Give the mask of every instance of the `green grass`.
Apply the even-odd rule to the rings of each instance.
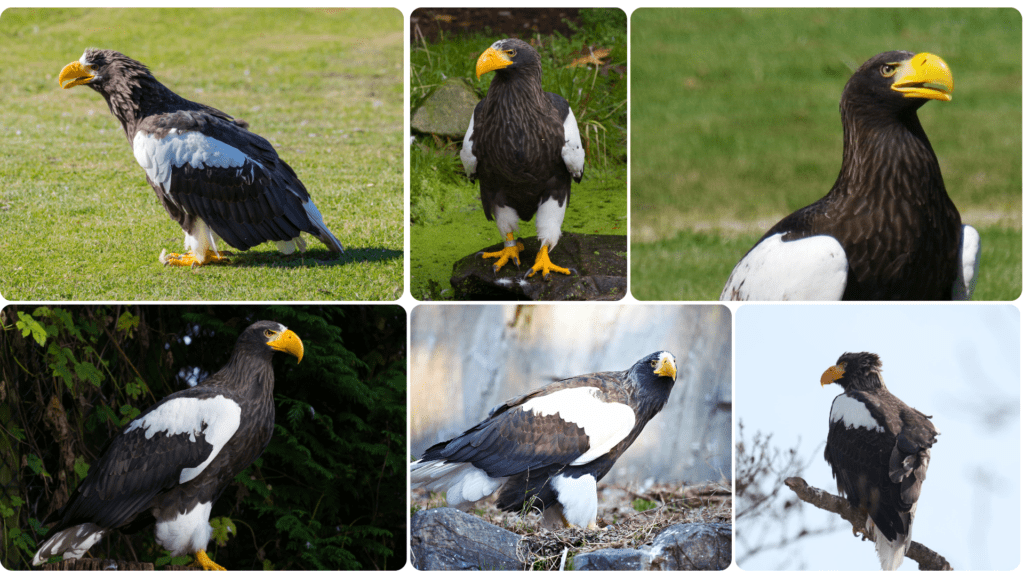
[[[571,39],[547,35],[533,38],[542,58],[544,90],[564,95],[575,113],[587,151],[586,173],[581,184],[573,184],[571,201],[562,227],[563,231],[600,234],[626,234],[626,70],[625,15],[618,9],[584,11],[585,26]],[[449,280],[455,261],[502,240],[493,221],[486,221],[479,197],[479,186],[466,178],[458,153],[462,143],[420,136],[410,150],[410,288],[412,297],[423,300],[452,299]],[[482,30],[446,38],[435,44],[416,42],[411,49],[411,99],[414,110],[447,78],[465,78],[483,98],[494,74],[475,79],[474,64],[484,49],[500,38]],[[590,68],[566,68],[584,46],[610,48],[609,66],[600,71]],[[533,221],[520,223],[521,237],[536,236]]]
[[[675,237],[644,243],[634,243],[631,252],[633,296],[641,300],[708,300],[717,299],[735,264],[760,237],[762,233],[746,234],[738,236],[682,230]],[[999,226],[979,227],[982,240],[981,264],[974,300],[1014,300],[1020,296],[1020,286],[1022,254],[1020,231]]]
[[[683,10],[639,9],[632,14],[632,59],[631,290],[638,299],[716,299],[733,266],[769,226],[785,215],[822,197],[834,183],[841,162],[842,134],[837,102],[851,72],[874,54],[893,49],[934,52],[950,63],[956,84],[952,103],[928,103],[918,113],[941,163],[947,189],[966,222],[980,229],[985,247],[975,299],[1013,299],[1021,294],[1021,16],[1014,10],[895,9]],[[669,268],[683,276],[667,279]]]
[[[0,81],[5,103],[0,110],[0,228],[0,293],[9,300],[119,299],[136,300],[395,300],[403,294],[403,131],[402,14],[396,10],[317,10],[7,9],[0,18],[0,32],[6,41],[5,73]],[[114,48],[148,65],[159,80],[179,94],[247,120],[252,130],[268,139],[299,176],[347,252],[335,259],[317,239],[305,235],[309,249],[305,255],[282,256],[270,243],[236,254],[232,266],[206,266],[192,270],[164,267],[156,260],[162,249],[180,253],[184,234],[159,204],[120,127],[100,95],[84,86],[62,91],[55,80],[62,66],[79,58],[86,47]]]

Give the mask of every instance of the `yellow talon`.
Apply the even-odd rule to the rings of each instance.
[[[510,259],[518,266],[520,263],[519,254],[524,248],[523,242],[514,242],[513,233],[509,232],[506,236],[505,246],[502,250],[494,252],[486,252],[482,253],[482,258],[498,258],[493,267],[494,272],[498,272]]]
[[[172,266],[200,266],[208,264],[217,264],[228,263],[229,259],[218,252],[211,250],[207,250],[205,257],[201,263],[191,251],[185,254],[170,253],[162,252],[159,259],[162,264]]]
[[[538,254],[534,266],[527,272],[526,277],[531,277],[538,271],[542,272],[542,275],[545,279],[553,271],[568,275],[572,274],[570,270],[553,264],[549,258],[547,245],[543,245]]]
[[[199,550],[196,554],[196,560],[195,564],[205,570],[210,570],[225,571],[225,568],[217,564],[208,557],[204,550]]]

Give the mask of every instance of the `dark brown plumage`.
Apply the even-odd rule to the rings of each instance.
[[[588,374],[559,381],[509,401],[493,409],[486,419],[457,437],[430,447],[412,466],[412,485],[434,491],[446,491],[448,505],[464,509],[497,491],[497,505],[504,510],[521,510],[526,506],[545,512],[545,518],[551,525],[561,523],[595,528],[597,508],[596,482],[603,478],[649,422],[665,406],[676,378],[675,358],[669,352],[657,352],[642,359],[625,371]]]
[[[927,416],[907,405],[888,391],[881,377],[881,361],[876,353],[844,353],[834,366],[825,371],[821,379],[821,384],[838,383],[845,391],[833,401],[824,456],[832,469],[840,494],[845,495],[851,504],[869,515],[868,530],[875,533],[876,549],[884,569],[892,570],[899,566],[912,538],[912,523],[930,460],[930,451],[939,432]]]
[[[553,270],[568,274],[568,270],[550,264],[547,253],[556,246],[561,234],[561,226],[570,197],[572,180],[581,181],[584,169],[584,154],[576,121],[567,101],[562,96],[542,91],[542,72],[539,54],[528,44],[516,38],[497,41],[481,55],[476,67],[477,75],[493,71],[495,76],[484,99],[476,106],[461,154],[468,175],[480,181],[481,198],[486,218],[497,221],[498,229],[507,242],[502,252],[484,254],[485,258],[500,258],[494,267],[496,273],[510,259],[518,264],[521,248],[513,241],[519,220],[529,221],[537,214],[537,230],[542,246],[537,265],[527,275],[540,271],[545,276]]]
[[[275,351],[287,352],[301,360],[304,346],[294,333],[276,322],[262,321],[249,326],[240,336],[226,366],[194,387],[171,394],[133,420],[109,444],[65,506],[55,513],[58,520],[32,561],[37,566],[51,557],[79,558],[112,529],[131,531],[156,519],[156,541],[176,556],[195,552],[201,565],[206,557],[204,551],[212,533],[208,518],[213,504],[227,485],[262,453],[272,437],[275,417],[273,398],[274,374],[270,359]]]
[[[722,295],[722,299],[823,299],[864,300],[949,300],[972,292],[977,245],[971,246],[976,231],[962,229],[959,213],[946,192],[937,158],[918,118],[917,111],[928,99],[949,100],[953,85],[947,64],[935,55],[889,52],[872,57],[853,74],[844,89],[840,104],[844,136],[843,160],[839,175],[830,192],[820,200],[789,215],[771,228],[737,266]],[[839,243],[837,248],[799,256],[801,262],[774,261],[758,270],[754,261],[772,246],[796,252],[799,240],[830,237]],[[818,290],[803,285],[768,297],[759,295],[758,281],[777,289],[787,282],[813,282],[834,276],[836,281]],[[968,238],[966,254],[962,253],[961,242],[966,233]]]
[[[80,59],[62,69],[59,80],[64,89],[84,84],[103,95],[112,114],[119,120],[136,158],[146,172],[147,179],[167,213],[184,229],[189,254],[160,256],[164,264],[189,265],[222,260],[217,242],[220,238],[236,249],[245,250],[267,241],[274,241],[284,253],[306,248],[299,232],[314,234],[333,252],[343,251],[341,245],[327,228],[318,209],[290,166],[279,158],[271,143],[248,130],[248,124],[214,108],[182,98],[157,81],[146,66],[116,51],[88,49]]]

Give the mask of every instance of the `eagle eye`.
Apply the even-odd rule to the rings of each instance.
[[[887,78],[892,77],[895,73],[897,68],[895,64],[889,63],[880,65],[880,72],[883,77]]]
[[[276,333],[274,330],[270,329],[266,329],[264,333],[265,336],[269,338],[275,335]]]
[[[655,369],[657,368],[657,360],[653,360],[650,362],[650,366]]]
[[[508,49],[504,51],[510,58],[514,58],[516,55],[516,50],[514,49]]]

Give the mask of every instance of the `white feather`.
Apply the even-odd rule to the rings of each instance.
[[[807,301],[822,300],[834,301],[841,300],[846,287],[848,266],[844,250],[835,237],[820,235],[784,243],[781,232],[765,239],[754,247],[735,267],[721,295],[719,300],[803,300]]]
[[[611,402],[605,402],[596,397],[599,389],[592,387],[580,387],[559,390],[547,395],[533,398],[521,406],[524,411],[531,411],[540,416],[553,415],[581,427],[589,439],[589,449],[570,464],[576,466],[587,464],[605,454],[629,435],[635,425],[636,419],[634,412],[628,405]]]
[[[585,152],[581,140],[578,125],[572,110],[570,109],[563,125],[564,129],[565,142],[562,148],[561,154],[564,162],[571,175],[577,180],[581,178],[584,170],[585,156]]]
[[[473,143],[472,139],[475,115],[475,112],[471,117],[467,131],[464,137],[463,146],[460,152],[460,156],[467,176],[472,177],[476,174],[477,159],[473,153]]]
[[[597,505],[596,480],[592,475],[587,474],[577,478],[572,478],[561,475],[557,475],[552,478],[552,486],[557,493],[557,498],[562,507],[561,511],[566,521],[573,525],[585,528],[590,527],[596,527]]]
[[[157,543],[171,552],[171,556],[181,556],[205,549],[212,535],[212,527],[209,523],[209,518],[212,507],[212,502],[199,504],[194,508],[169,520],[157,520],[155,532]]]
[[[80,559],[90,547],[100,541],[107,532],[107,530],[94,523],[86,523],[67,528],[53,535],[44,543],[40,546],[33,558],[32,564],[37,566],[44,563],[48,558],[62,554],[64,559]],[[71,543],[66,542],[71,538]],[[65,549],[66,545],[71,547]]]
[[[468,463],[416,460],[410,467],[411,488],[423,488],[429,491],[446,491],[446,499],[449,506],[465,509],[470,505],[492,494],[505,482],[506,478],[491,478],[483,471]]]
[[[981,243],[980,235],[971,225],[963,225],[960,246],[958,274],[953,289],[952,300],[971,300],[975,288],[979,266]]]
[[[536,227],[538,238],[542,245],[547,245],[549,248],[549,253],[557,244],[561,235],[561,228],[564,218],[567,206],[567,202],[563,202],[560,206],[557,200],[550,198],[539,205],[536,217]]]
[[[871,415],[866,406],[858,400],[843,393],[837,396],[833,402],[830,414],[830,422],[842,422],[847,429],[858,428],[863,428],[880,432],[884,432],[884,428]]]
[[[193,131],[180,134],[173,131],[161,138],[138,131],[133,141],[134,154],[138,162],[152,182],[160,185],[165,193],[169,193],[172,170],[187,164],[197,169],[208,167],[228,168],[232,167],[241,168],[248,158],[243,152],[223,142]],[[169,195],[167,200],[174,201]],[[252,162],[251,166],[260,164]]]
[[[125,434],[140,428],[144,430],[146,439],[151,439],[158,433],[165,433],[169,436],[182,434],[187,435],[191,442],[197,442],[197,434],[204,434],[205,441],[214,447],[207,459],[196,467],[183,469],[180,474],[179,483],[185,483],[197,477],[213,460],[238,429],[240,423],[241,407],[234,401],[219,395],[213,398],[176,398],[166,402],[144,416],[133,421],[125,429]]]
[[[495,208],[494,215],[496,223],[503,240],[508,233],[518,231],[519,223],[519,217],[516,210],[507,206],[499,206]]]

